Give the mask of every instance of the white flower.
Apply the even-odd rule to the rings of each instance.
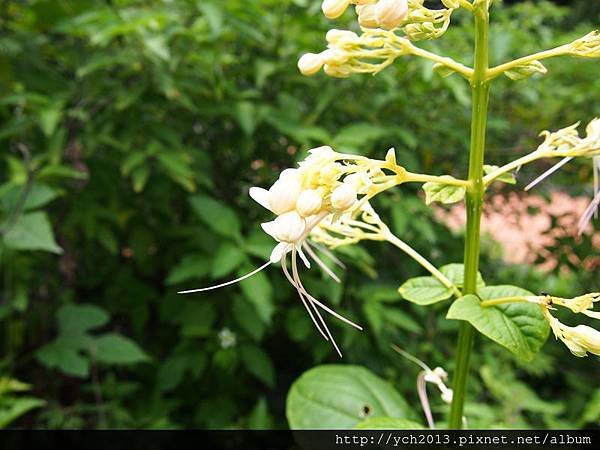
[[[324,63],[321,55],[312,53],[305,53],[299,60],[297,65],[302,75],[309,76],[316,74],[323,66]]]
[[[224,349],[230,348],[235,346],[237,341],[237,335],[227,328],[223,328],[218,334],[218,338],[219,340],[220,346]]]
[[[575,356],[582,357],[587,356],[587,352],[600,356],[600,331],[585,325],[578,325],[574,327],[567,326],[551,315],[547,307],[543,309],[544,313],[556,338],[561,340]]]
[[[407,0],[379,0],[375,7],[375,16],[380,27],[386,29],[390,30],[398,27],[407,16],[408,12],[408,4]]]
[[[343,183],[332,192],[330,200],[333,208],[338,211],[342,211],[346,210],[350,208],[356,203],[357,197],[357,192],[355,187],[348,183]]]
[[[334,19],[339,17],[343,14],[350,4],[350,0],[324,0],[321,8],[325,16],[330,19]]]

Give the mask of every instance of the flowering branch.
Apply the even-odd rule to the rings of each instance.
[[[516,68],[525,67],[532,63],[537,62],[541,60],[559,56],[568,55],[582,57],[595,58],[600,57],[600,34],[595,30],[576,40],[571,43],[523,57],[517,59],[495,67],[488,70],[487,75],[487,81],[491,80]]]

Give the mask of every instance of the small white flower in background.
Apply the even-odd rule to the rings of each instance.
[[[308,269],[312,260],[335,281],[340,281],[338,277],[317,254],[317,249],[332,260],[335,264],[342,265],[328,250],[310,242],[309,237],[316,232],[316,239],[321,236],[318,231],[322,223],[326,223],[327,232],[347,233],[356,239],[365,229],[378,232],[374,224],[379,220],[367,201],[382,190],[400,183],[405,180],[406,170],[388,161],[372,160],[362,156],[338,153],[327,145],[309,150],[309,155],[299,163],[299,168],[290,168],[282,171],[277,181],[268,189],[253,186],[249,191],[249,195],[262,206],[276,215],[274,220],[261,224],[263,230],[277,242],[267,262],[253,271],[234,280],[205,288],[183,291],[179,293],[189,293],[207,291],[230,285],[248,278],[272,264],[280,263],[285,276],[297,292],[315,326],[325,339],[331,342],[337,352],[341,353],[321,314],[323,311],[360,330],[360,326],[340,315],[308,293],[300,278],[298,256]],[[381,169],[382,164],[395,174],[386,176]],[[353,215],[361,215],[359,220]]]
[[[448,374],[443,368],[437,367],[433,370],[427,366],[424,362],[393,344],[391,348],[423,369],[418,375],[417,380],[417,387],[418,393],[428,424],[431,429],[435,429],[435,424],[429,403],[427,394],[426,383],[432,383],[439,389],[442,401],[448,404],[452,403],[453,393],[452,389],[448,388],[445,383],[448,381]]]
[[[230,348],[235,346],[237,342],[237,338],[236,334],[231,331],[231,330],[227,328],[223,328],[218,334],[218,338],[221,348],[225,349]]]

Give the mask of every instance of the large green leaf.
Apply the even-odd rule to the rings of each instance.
[[[109,319],[109,315],[102,309],[94,305],[75,305],[71,304],[62,306],[57,313],[57,319],[60,329],[61,335],[80,335],[92,329],[100,327],[106,324]]]
[[[309,370],[294,382],[288,394],[286,406],[286,414],[291,429],[348,429],[354,427],[367,418],[380,417],[412,418],[413,414],[403,397],[388,383],[365,368],[351,365],[324,365]]]
[[[378,429],[395,430],[424,429],[425,427],[419,423],[411,420],[386,417],[373,417],[375,418],[370,418],[361,422],[354,427],[356,429],[367,429],[374,430]]]
[[[137,344],[130,339],[115,333],[108,333],[95,338],[91,341],[90,348],[97,360],[104,363],[113,364],[132,364],[147,361],[148,357],[139,347]]]
[[[435,278],[428,276],[417,277],[407,280],[398,290],[401,296],[407,300],[420,305],[428,305],[448,299],[452,296],[452,289],[444,286]]]
[[[448,311],[447,318],[467,321],[484,335],[510,350],[522,359],[531,360],[540,349],[549,335],[549,326],[538,305],[527,303],[510,303],[487,307],[481,307],[479,298],[474,295],[467,295],[455,301]],[[532,296],[531,292],[514,286],[505,285],[485,287],[478,292],[482,300],[516,296]]]
[[[12,422],[32,409],[44,406],[46,402],[40,399],[31,397],[6,397],[0,399],[0,429],[4,428]]]
[[[19,250],[41,250],[59,254],[63,252],[62,248],[56,243],[50,222],[45,212],[34,212],[21,215],[4,236],[4,242],[7,247]]]
[[[241,225],[236,213],[228,206],[214,199],[201,195],[197,195],[190,198],[190,203],[192,208],[199,218],[215,233],[229,238],[240,239],[241,235]]]

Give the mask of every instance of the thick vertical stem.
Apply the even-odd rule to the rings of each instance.
[[[485,189],[483,178],[483,170],[489,91],[489,84],[486,80],[489,63],[488,50],[489,15],[486,1],[481,1],[474,9],[476,35],[475,44],[475,61],[473,78],[471,82],[472,94],[472,115],[469,172],[470,186],[467,195],[467,221],[464,259],[465,269],[463,294],[476,294],[477,280],[480,252],[480,226],[483,200]],[[466,322],[461,322],[458,338],[456,364],[453,380],[453,398],[449,420],[449,427],[456,429],[461,428],[469,367],[469,363],[474,334],[474,330],[471,325]]]

